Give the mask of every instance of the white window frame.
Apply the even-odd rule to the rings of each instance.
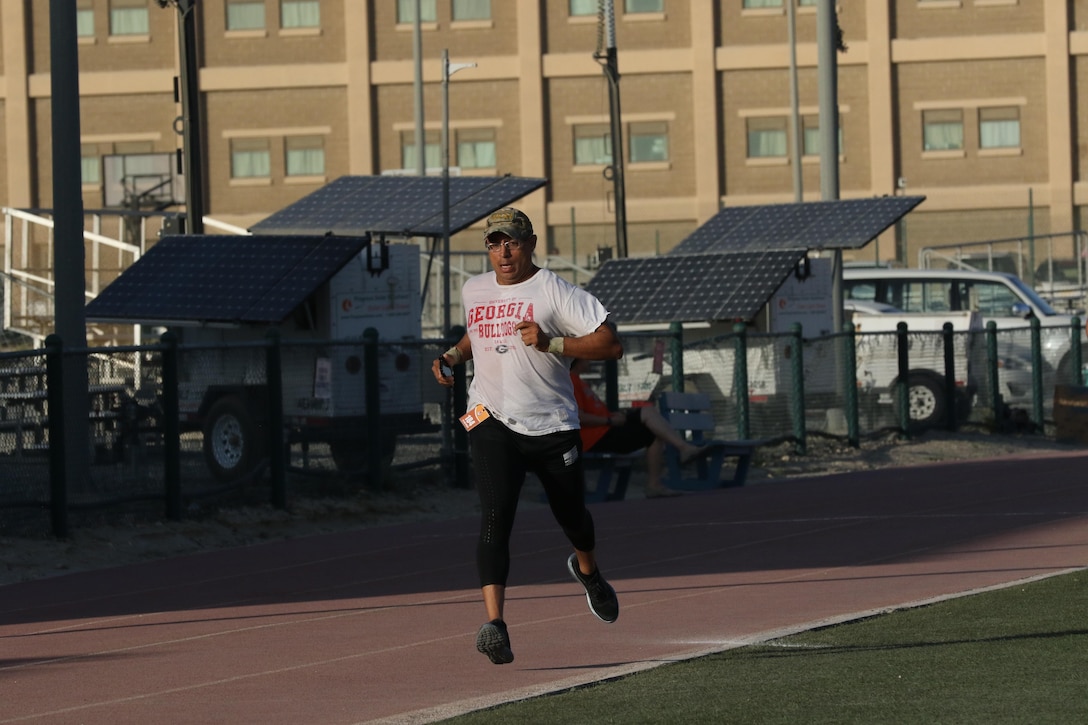
[[[230,153],[230,179],[235,180],[271,180],[271,143],[269,138],[263,137],[237,137],[229,139]]]
[[[469,22],[490,21],[492,18],[491,0],[451,0],[451,18],[452,22]]]
[[[746,159],[753,161],[780,160],[788,160],[789,153],[787,120],[785,116],[754,116],[746,118]]]
[[[1022,145],[1022,129],[1019,106],[995,106],[978,108],[979,144],[980,150],[999,150],[1020,149]]]
[[[497,136],[496,129],[489,127],[483,127],[456,129],[454,142],[456,165],[462,169],[497,169]]]
[[[147,37],[149,33],[149,9],[147,3],[139,0],[111,0],[109,8],[110,25],[109,30],[110,37]]]
[[[415,0],[397,0],[397,5],[396,22],[399,24],[413,24],[415,19],[414,16]],[[420,0],[421,6],[420,11],[421,19],[421,23],[428,23],[433,24],[437,22],[437,0]]]
[[[312,29],[320,27],[321,17],[319,0],[280,0],[280,29]]]
[[[304,177],[312,178],[319,177],[324,178],[326,174],[326,155],[324,139],[323,135],[303,135],[288,135],[284,137],[284,153],[285,177],[289,179]]]
[[[424,130],[424,145],[425,169],[433,169],[442,168],[443,164],[441,149],[441,132],[437,130]],[[401,169],[416,169],[416,150],[415,135],[414,131],[402,131],[400,135],[401,145]]]
[[[963,152],[965,147],[964,122],[964,112],[962,108],[936,108],[922,110],[922,152]],[[958,126],[958,145],[956,141],[956,130]]]
[[[658,164],[670,162],[670,134],[669,123],[663,119],[659,121],[638,121],[627,123],[628,159],[630,164]],[[663,150],[648,149],[647,157],[643,158],[642,151],[636,151],[636,139],[643,140],[652,139],[651,144],[661,146]]]
[[[573,150],[572,148],[573,164],[577,167],[593,166],[591,167],[607,166],[613,164],[613,154],[610,129],[608,123],[580,123],[573,126],[572,130]]]
[[[225,16],[224,20],[226,32],[243,32],[264,31],[267,27],[267,14],[264,0],[227,0],[225,6]]]

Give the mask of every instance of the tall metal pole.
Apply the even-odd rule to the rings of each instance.
[[[793,185],[795,202],[803,202],[803,187],[802,158],[803,152],[801,138],[802,128],[799,111],[798,74],[796,48],[796,34],[795,11],[793,0],[786,0],[787,11],[789,56],[789,77],[791,150],[793,162]]]
[[[202,122],[200,109],[197,46],[196,0],[176,0],[178,13],[180,68],[179,90],[182,109],[183,137],[183,168],[186,190],[186,205],[187,215],[185,232],[191,234],[204,234],[203,218],[205,214],[204,185],[203,180]]]
[[[817,36],[819,103],[821,194],[823,200],[837,200],[839,196],[837,82],[837,49],[836,34],[837,22],[833,0],[817,0]]]
[[[448,49],[443,49],[441,74],[442,92],[442,112],[441,141],[443,165],[442,170],[443,222],[443,320],[442,333],[447,336],[450,334],[451,324],[450,227],[449,154],[449,81],[450,69]]]
[[[602,0],[604,13],[605,49],[603,55],[599,50],[594,56],[600,63],[603,59],[602,68],[609,84],[611,130],[612,162],[606,171],[606,179],[610,176],[614,186],[616,238],[616,253],[618,258],[623,258],[628,256],[623,150],[618,64],[615,33],[614,10],[612,0]]]
[[[75,4],[68,0],[50,0],[51,123],[54,226],[54,330],[67,348],[86,348],[85,304],[85,259],[80,157],[80,113],[78,51]],[[84,478],[89,468],[87,428],[89,407],[87,366],[81,361],[74,360],[63,366],[61,389],[64,402],[62,410],[49,413],[63,417],[63,461],[51,460],[51,466],[61,466],[67,490],[80,490],[88,483]]]
[[[421,177],[426,175],[425,141],[422,64],[421,0],[415,0],[413,41],[415,114],[414,118],[415,126],[416,167],[417,175]]]
[[[441,81],[442,85],[442,118],[441,141],[443,165],[442,172],[443,220],[443,334],[449,336],[451,328],[450,230],[450,191],[449,172],[450,168],[449,147],[449,77],[455,72],[468,68],[476,67],[476,63],[464,63],[450,64],[448,50],[443,48]]]

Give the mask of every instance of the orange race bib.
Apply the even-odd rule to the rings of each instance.
[[[466,431],[469,431],[491,416],[482,404],[477,404],[474,408],[459,418],[459,420]]]

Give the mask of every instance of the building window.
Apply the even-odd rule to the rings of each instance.
[[[231,154],[231,177],[236,179],[251,178],[271,178],[271,164],[269,143],[268,139],[238,138],[231,140],[230,148]]]
[[[979,141],[981,149],[1010,148],[1019,148],[1021,144],[1019,111],[1018,107],[1003,107],[999,108],[979,108]]]
[[[923,110],[923,151],[963,150],[964,146],[963,114],[961,109]]]
[[[89,0],[83,0],[77,5],[76,12],[76,16],[77,36],[81,38],[90,37],[94,37],[95,33],[94,12],[93,8],[90,4]]]
[[[496,152],[495,129],[466,129],[458,131],[456,135],[456,153],[457,165],[463,169],[492,169],[497,167]]]
[[[815,115],[802,116],[802,156],[818,156],[821,152],[821,139],[819,123],[819,117]],[[838,153],[842,155],[843,149],[843,131],[841,121],[837,132],[838,140]]]
[[[413,23],[415,20],[415,8],[416,0],[397,0],[397,22],[401,24],[408,23]],[[436,6],[436,0],[418,0],[420,2],[420,10],[421,22],[428,23],[434,23],[437,21]]]
[[[250,30],[260,30],[265,28],[265,6],[263,0],[228,0],[226,8],[226,27],[227,31]]]
[[[316,28],[320,26],[320,4],[318,0],[282,0],[280,16],[281,28]]]
[[[324,141],[321,136],[287,136],[285,142],[286,176],[323,176],[325,172],[325,160]]]
[[[425,168],[430,169],[442,168],[443,164],[441,149],[441,140],[439,131],[425,131],[424,136],[424,154]],[[413,170],[417,168],[417,150],[414,131],[401,133],[401,169]]]
[[[569,0],[569,12],[571,17],[596,16],[598,12],[598,0]]]
[[[452,21],[465,21],[488,20],[491,18],[491,5],[490,0],[452,0]]]
[[[110,0],[110,35],[116,36],[131,35],[145,35],[149,34],[148,0]]]
[[[798,0],[797,4],[799,8],[800,7],[813,7],[817,5],[817,0]]]
[[[97,144],[81,144],[81,176],[82,184],[101,184],[101,159]]]
[[[628,133],[629,139],[629,163],[664,162],[669,160],[668,129],[668,124],[662,120],[661,122],[639,122],[630,124]]]
[[[783,0],[743,0],[742,8],[747,9],[781,8]]]
[[[612,152],[610,127],[606,124],[588,124],[574,126],[574,165],[607,165],[612,163]]]
[[[664,12],[664,0],[625,0],[625,4],[624,9],[626,14],[651,13],[660,13]]]
[[[748,158],[774,158],[787,156],[787,141],[786,120],[783,116],[773,118],[748,118],[747,123],[747,136]]]

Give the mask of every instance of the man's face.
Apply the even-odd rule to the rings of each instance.
[[[533,269],[532,255],[535,248],[536,236],[532,235],[523,240],[515,240],[500,231],[489,237],[486,242],[491,263],[497,277],[499,284],[506,285],[515,284],[523,281],[531,276]]]

